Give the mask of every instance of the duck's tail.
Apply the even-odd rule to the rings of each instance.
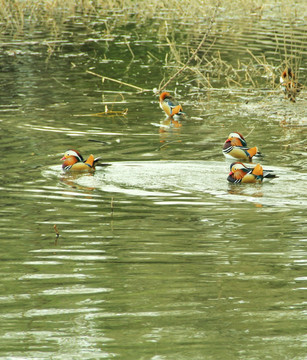
[[[183,109],[181,105],[178,105],[172,108],[171,116],[178,115],[182,115],[183,113]]]
[[[263,176],[263,170],[262,166],[258,163],[254,168],[252,172],[252,174],[256,175],[257,176]]]
[[[256,157],[262,157],[262,155],[260,151],[259,152],[257,147],[252,147],[254,148],[250,148],[246,150],[250,157],[251,158],[255,156]]]
[[[85,162],[85,164],[91,167],[94,167],[94,164],[95,160],[93,155],[91,154]]]

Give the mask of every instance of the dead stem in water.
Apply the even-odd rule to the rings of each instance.
[[[133,88],[142,92],[153,91],[151,90],[145,89],[128,83],[112,78],[102,75],[98,74],[88,70],[85,71],[90,74],[98,77],[102,79],[102,82],[104,82],[104,80],[107,80],[115,82],[120,84],[126,86]]]
[[[89,114],[74,114],[74,116],[79,117],[94,117],[111,116],[126,116],[128,112],[128,108],[125,109],[121,111],[110,110],[106,104],[105,106],[105,110],[106,111],[97,113]]]
[[[158,89],[158,93],[162,92],[174,79],[186,69],[191,62],[197,55],[199,51],[203,45],[206,41],[208,36],[210,33],[218,11],[220,4],[220,0],[218,0],[215,5],[214,11],[213,14],[210,19],[208,28],[201,41],[196,49],[192,54],[185,64],[172,76],[168,80],[165,84],[164,84]]]
[[[230,64],[228,60],[223,59],[221,53],[217,51],[208,58],[208,54],[216,40],[212,30],[216,21],[217,16],[227,18],[242,16],[250,16],[260,18],[271,6],[272,0],[262,0],[260,6],[253,0],[222,1],[218,0],[151,0],[83,0],[79,2],[72,0],[0,0],[0,22],[2,30],[16,34],[30,32],[36,27],[45,27],[50,30],[56,40],[62,36],[68,22],[78,21],[89,27],[94,27],[95,19],[108,19],[103,23],[105,27],[103,36],[112,37],[116,26],[120,26],[130,20],[134,20],[139,24],[143,24],[149,19],[163,19],[157,35],[165,37],[169,50],[162,60],[148,51],[147,55],[155,61],[164,62],[165,67],[175,65],[177,70],[167,80],[167,75],[163,76],[158,88],[159,93],[180,76],[182,82],[190,83],[194,82],[199,86],[213,89],[214,82],[222,81],[227,84],[229,88],[257,88],[265,80],[273,90],[279,86],[279,77],[282,70],[286,67],[293,68],[297,78],[300,63],[305,46],[305,40],[298,41],[285,27],[283,42],[275,35],[276,51],[280,53],[280,66],[273,65],[262,55],[257,57],[250,49],[246,50],[250,56],[250,61],[246,63],[239,61],[236,65]],[[182,23],[193,20],[195,33],[200,34],[196,30],[202,26],[204,19],[207,19],[207,26],[201,39],[196,48],[176,46],[175,36],[171,36],[171,22],[175,20]],[[301,8],[303,15],[304,3],[295,2],[295,11],[293,11],[294,0],[280,0],[276,15],[282,17],[286,14],[289,25],[292,19],[296,19]],[[150,90],[96,73],[88,70],[87,73],[101,78],[102,81],[109,80],[142,92]],[[56,41],[46,41],[47,62],[54,53],[62,50]],[[137,55],[130,44],[129,39],[125,37],[125,43],[131,55],[131,61],[135,61]],[[107,109],[98,116],[112,115],[111,110]],[[125,115],[126,109],[115,113],[114,115]],[[207,46],[209,35],[211,46]],[[206,43],[206,51],[202,50]]]
[[[59,239],[60,234],[57,228],[57,227],[56,223],[53,227],[56,234],[55,245],[57,245],[58,237]]]

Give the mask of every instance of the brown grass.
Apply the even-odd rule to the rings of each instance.
[[[114,28],[132,18],[140,23],[152,18],[158,18],[161,24],[157,36],[169,46],[165,59],[157,59],[155,55],[149,53],[148,56],[160,61],[167,67],[171,69],[170,73],[165,72],[165,79],[161,80],[160,89],[165,88],[169,81],[180,78],[180,81],[192,82],[207,89],[214,88],[213,79],[215,83],[221,80],[225,85],[225,80],[229,87],[257,87],[266,82],[270,88],[275,89],[278,83],[278,78],[281,71],[286,65],[292,67],[297,74],[300,63],[299,49],[292,47],[291,32],[285,31],[283,44],[276,41],[277,47],[276,51],[284,54],[277,67],[268,61],[264,55],[256,56],[247,48],[251,60],[244,63],[240,61],[236,64],[231,64],[224,59],[218,51],[213,52],[211,48],[215,41],[216,23],[222,18],[234,16],[238,17],[261,18],[264,14],[268,17],[273,9],[274,16],[287,17],[288,23],[305,13],[304,1],[297,3],[293,12],[293,0],[280,0],[277,7],[272,0],[223,0],[218,8],[217,15],[213,15],[219,0],[147,0],[81,0],[0,0],[0,25],[3,32],[10,32],[16,35],[24,33],[38,26],[45,26],[54,34],[55,38],[61,35],[64,22],[78,20],[89,26],[93,18],[102,18],[108,16],[111,20],[106,23],[106,31],[111,34]],[[176,44],[172,30],[168,24],[168,20],[175,20],[179,22],[189,22],[195,37],[199,39],[195,46],[195,41],[184,47]],[[211,18],[215,21],[210,32],[210,37],[206,37],[204,23],[208,28]],[[48,53],[51,57],[55,45],[48,43]],[[127,40],[127,45],[133,60],[134,54]],[[197,47],[205,37],[205,46]],[[107,79],[104,75],[94,74],[102,78]],[[109,81],[118,81],[110,78]]]
[[[0,0],[0,23],[2,27],[7,30],[15,30],[23,31],[29,24],[33,26],[44,23],[46,26],[55,25],[59,26],[64,22],[77,16],[83,18],[85,23],[90,15],[100,17],[106,14],[113,13],[120,16],[124,20],[130,17],[136,17],[140,22],[149,18],[158,17],[168,19],[178,19],[178,21],[192,19],[195,23],[199,23],[210,16],[216,4],[217,0],[146,0],[84,0],[80,1],[74,0]],[[231,16],[235,14],[240,16],[261,17],[264,12],[269,12],[274,5],[271,0],[223,0],[219,11],[228,16]],[[297,4],[293,12],[293,2],[288,0],[282,0],[278,2],[278,10],[282,18],[285,16],[294,18],[300,14],[300,9],[304,10],[304,2]],[[276,12],[276,5],[274,9]]]

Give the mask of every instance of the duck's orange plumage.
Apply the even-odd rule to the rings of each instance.
[[[246,141],[242,134],[241,134],[237,132],[234,132],[229,134],[228,138],[225,142],[223,148],[223,153],[226,157],[234,159],[239,159],[251,161],[254,156],[261,156],[261,153],[259,152],[257,147],[248,148],[247,145]]]
[[[247,167],[243,163],[239,162],[235,162],[230,165],[230,172],[228,177],[227,180],[232,183],[261,183],[265,177],[266,179],[271,178],[275,178],[276,176],[277,175],[273,174],[271,170],[263,170],[263,167],[259,164],[252,168]]]
[[[183,109],[181,105],[176,103],[172,96],[171,96],[169,92],[162,92],[160,95],[159,100],[161,109],[165,111],[166,114],[170,117],[172,117],[176,115],[183,115]]]
[[[100,158],[95,159],[93,155],[91,155],[86,159],[88,160],[84,160],[82,156],[78,151],[74,150],[67,150],[61,160],[63,160],[63,162],[62,167],[65,172],[93,172],[95,169],[95,165],[99,159]]]

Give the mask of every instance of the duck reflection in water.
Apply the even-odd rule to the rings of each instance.
[[[181,131],[182,125],[181,121],[177,120],[173,120],[175,119],[169,117],[160,122],[159,130],[160,138],[160,143],[164,143],[166,145],[170,143],[177,142],[181,142]]]
[[[250,187],[235,186],[235,184],[229,184],[229,186],[228,193],[234,195],[247,196],[251,197],[260,198],[264,196],[261,184],[254,184],[254,186],[252,187],[248,186]]]
[[[242,196],[250,198],[261,198],[264,196],[262,184],[260,183],[254,183],[253,186],[237,186],[236,184],[230,183],[229,182],[229,186],[228,193],[231,195]],[[262,207],[262,204],[259,202],[254,202],[255,207]]]
[[[96,188],[92,186],[88,186],[82,185],[76,183],[76,179],[80,178],[82,176],[92,176],[95,174],[91,173],[85,174],[71,173],[71,174],[63,176],[60,179],[61,182],[73,189],[80,190],[88,192],[89,198],[93,198],[90,195]],[[68,191],[65,195],[70,196],[74,195],[72,193],[71,195]]]

